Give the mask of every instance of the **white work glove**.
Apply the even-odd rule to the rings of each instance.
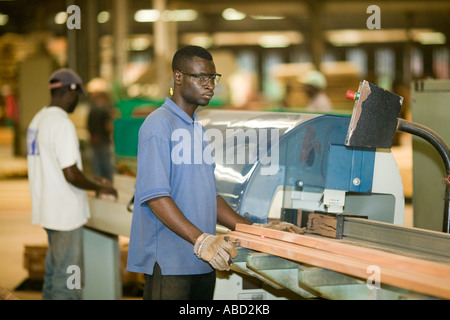
[[[238,253],[235,247],[232,243],[228,242],[224,236],[219,236],[205,233],[198,237],[194,246],[194,252],[197,257],[207,262],[214,268],[221,271],[230,269],[231,262],[231,258],[237,257]]]

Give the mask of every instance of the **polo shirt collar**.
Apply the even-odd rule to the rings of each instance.
[[[188,124],[192,124],[195,120],[196,123],[198,120],[196,112],[194,112],[193,119],[183,110],[172,100],[168,97],[166,97],[166,99],[163,105],[163,107],[167,108],[168,109],[179,117],[184,121],[188,123]]]

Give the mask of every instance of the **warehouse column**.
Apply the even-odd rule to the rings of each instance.
[[[308,2],[310,11],[310,31],[309,40],[310,50],[312,62],[317,69],[320,70],[324,49],[324,41],[322,21],[322,16],[324,13],[323,6],[322,2],[313,0]]]
[[[87,11],[87,25],[84,31],[86,32],[88,46],[87,47],[87,77],[85,80],[86,82],[93,78],[98,76],[99,72],[99,34],[97,24],[98,0],[92,1],[86,1]]]
[[[66,9],[73,5],[77,6],[80,10],[78,14],[79,26],[74,28],[69,26],[74,20],[70,18],[78,13],[74,11],[68,11],[69,16],[67,30],[67,41],[68,45],[67,56],[67,66],[77,72],[83,80],[87,82],[91,78],[98,74],[98,34],[96,26],[96,20],[97,0],[66,0]]]
[[[128,33],[128,9],[126,0],[114,0],[114,32],[115,62],[115,77],[119,82],[119,84],[122,84],[124,79],[124,71],[126,67],[128,60],[128,55],[126,45],[126,41]]]
[[[153,62],[156,66],[156,75],[158,87],[158,96],[161,97],[168,96],[171,66],[171,59],[177,47],[177,40],[176,23],[168,21],[165,14],[167,10],[167,5],[166,0],[153,0],[153,8],[160,12],[160,17],[154,24],[154,39],[153,43],[154,51],[154,60]]]
[[[77,35],[76,30],[71,30],[67,29],[67,43],[68,47],[67,54],[67,61],[68,67],[75,70],[79,73],[79,70],[77,70],[77,50],[76,51],[77,45]],[[75,5],[76,4],[74,0],[67,0],[66,2],[67,8],[71,5]]]

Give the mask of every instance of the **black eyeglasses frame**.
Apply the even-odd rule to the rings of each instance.
[[[215,73],[213,74],[202,74],[204,73],[198,74],[194,74],[186,72],[180,70],[176,70],[183,74],[194,78],[198,79],[202,85],[204,85],[208,83],[212,80],[213,80],[215,85],[217,85],[219,82],[222,75],[222,74]],[[207,78],[207,80],[201,80],[204,79]]]

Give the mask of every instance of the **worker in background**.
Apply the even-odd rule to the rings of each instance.
[[[32,204],[32,223],[41,226],[46,230],[48,237],[48,246],[45,263],[45,270],[43,290],[43,299],[73,300],[82,298],[80,288],[68,288],[68,278],[71,274],[68,267],[79,267],[81,277],[84,273],[83,264],[83,253],[82,228],[90,216],[88,199],[85,190],[94,190],[97,196],[108,196],[117,197],[117,192],[111,185],[101,180],[96,181],[87,177],[83,172],[79,144],[74,125],[68,116],[77,106],[80,93],[84,93],[82,82],[79,76],[73,71],[69,69],[60,69],[51,74],[49,86],[51,94],[51,100],[49,105],[41,109],[33,118],[28,128],[27,135],[27,149],[28,175]]]
[[[12,90],[11,86],[7,84],[2,86],[2,94],[4,102],[5,112],[5,117],[7,121],[7,126],[11,126],[14,132],[14,155],[18,155],[20,139],[20,131],[19,122],[20,118],[19,107],[17,99]]]
[[[107,179],[112,182],[114,173],[112,136],[113,130],[113,113],[114,107],[112,103],[106,81],[100,78],[94,78],[88,83],[87,87],[90,109],[88,117],[87,126],[90,136],[91,158],[92,171],[96,175]]]
[[[145,274],[144,299],[194,299],[201,300],[213,298],[216,277],[215,270],[228,270],[232,259],[238,255],[235,247],[223,237],[215,234],[217,222],[233,230],[237,223],[252,224],[236,213],[218,193],[214,174],[215,164],[202,158],[209,141],[203,141],[204,128],[198,121],[196,110],[198,106],[206,106],[213,97],[215,86],[219,80],[211,54],[205,49],[195,46],[188,46],[180,49],[175,53],[172,63],[173,77],[173,95],[165,100],[164,104],[149,115],[140,128],[138,144],[137,169],[134,209],[130,235],[127,270]],[[184,133],[188,134],[191,161],[174,161],[174,153],[186,140],[173,139],[173,134]],[[195,153],[201,148],[201,163],[194,161]]]
[[[307,111],[318,112],[328,112],[332,110],[332,106],[330,101],[324,91],[326,89],[327,83],[325,76],[320,72],[315,70],[311,70],[302,75],[299,80],[303,87],[304,92],[308,95],[308,101],[306,107]]]

